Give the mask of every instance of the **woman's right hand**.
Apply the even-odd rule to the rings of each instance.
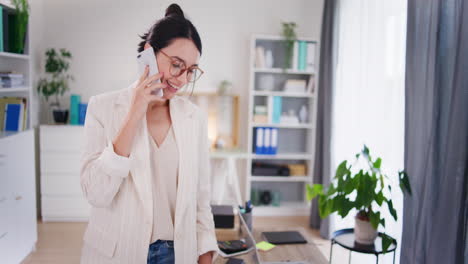
[[[158,96],[150,93],[155,89],[159,88],[166,89],[165,85],[161,83],[153,83],[152,82],[162,78],[163,73],[159,73],[152,76],[148,77],[148,67],[146,67],[144,73],[140,78],[133,92],[131,104],[129,111],[117,135],[113,140],[114,152],[120,156],[129,157],[134,138],[141,120],[146,114],[147,109],[150,102],[164,100]],[[147,85],[152,83],[151,85],[147,86]]]
[[[151,102],[158,101],[163,101],[164,99],[151,93],[157,89],[165,89],[166,85],[160,82],[157,83],[154,81],[159,80],[163,77],[163,73],[158,73],[152,76],[148,76],[149,72],[148,66],[146,66],[144,72],[139,79],[135,88],[133,92],[130,110],[129,114],[136,115],[137,119],[142,118],[146,113],[148,106]]]

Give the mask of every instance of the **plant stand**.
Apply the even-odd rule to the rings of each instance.
[[[376,257],[376,263],[378,264],[380,254],[384,254],[381,247],[382,243],[382,233],[379,232],[374,244],[370,245],[366,245],[360,244],[355,242],[354,231],[353,227],[347,229],[343,229],[336,231],[332,234],[330,253],[330,258],[329,263],[332,264],[332,256],[333,248],[334,244],[337,244],[344,248],[349,250],[349,263],[351,263],[351,251],[367,254],[374,254]],[[393,252],[393,263],[395,263],[396,250],[397,246],[397,241],[392,238],[393,240],[386,253]]]

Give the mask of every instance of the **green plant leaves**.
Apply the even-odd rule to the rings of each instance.
[[[346,165],[347,165],[347,161],[346,160],[342,162],[341,162],[338,167],[335,174],[335,178],[340,179],[341,179],[345,176],[344,175],[348,174],[349,171]]]
[[[308,183],[306,186],[306,195],[308,200],[312,200],[314,198],[318,195],[323,194],[323,185],[319,184],[315,184],[312,186],[311,187]]]
[[[377,229],[380,221],[380,212],[374,212],[371,210],[369,210],[368,214],[370,221],[371,224],[374,229]]]
[[[45,72],[48,74],[47,78],[41,78],[38,84],[37,89],[38,93],[43,95],[47,102],[49,97],[55,95],[56,103],[60,107],[58,96],[63,96],[65,92],[69,90],[69,82],[74,80],[73,76],[67,73],[70,65],[70,61],[72,56],[68,50],[61,48],[58,53],[55,49],[51,48],[46,50],[45,54],[46,54]]]
[[[381,206],[384,200],[385,201],[386,199],[382,191],[378,192],[375,196],[375,200],[378,205]]]
[[[382,217],[382,206],[386,203],[391,216],[397,221],[397,214],[390,196],[387,196],[392,190],[391,186],[384,180],[390,180],[389,177],[381,172],[382,163],[382,159],[378,158],[373,162],[370,156],[370,151],[368,147],[364,145],[362,151],[356,155],[356,159],[363,158],[367,161],[368,166],[360,170],[356,173],[351,171],[352,167],[349,161],[342,161],[337,167],[333,181],[326,190],[321,184],[316,184],[312,186],[307,185],[307,199],[313,199],[318,196],[319,209],[320,217],[325,218],[331,213],[335,212],[342,217],[346,217],[352,209],[365,212],[372,225],[376,230],[380,224],[384,228],[386,224],[385,218]],[[411,194],[411,189],[408,176],[403,170],[398,175],[400,187],[404,192]],[[392,238],[389,236],[385,243],[391,244]]]
[[[388,200],[387,203],[389,211],[392,216],[395,220],[396,222],[397,220],[397,213],[393,206],[392,200]]]
[[[383,253],[386,253],[390,245],[392,244],[393,240],[392,238],[384,233],[381,235],[382,239],[382,249]]]
[[[382,160],[380,159],[382,158],[377,158],[377,159],[373,164],[374,168],[379,169],[380,169]]]
[[[401,189],[405,194],[405,192],[409,194],[410,195],[412,195],[412,190],[410,185],[408,176],[406,172],[405,171],[401,171],[398,173],[399,179],[399,184]]]

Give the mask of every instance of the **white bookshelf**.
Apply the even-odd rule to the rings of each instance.
[[[18,54],[6,52],[0,52],[0,71],[15,71],[24,74],[25,86],[13,88],[0,88],[0,97],[23,97],[27,99],[27,117],[24,131],[16,132],[8,132],[0,131],[0,263],[20,263],[34,250],[37,239],[36,182],[36,156],[35,147],[36,141],[34,127],[35,121],[33,113],[33,99],[34,91],[32,87],[33,74],[30,53],[30,33],[31,25],[28,25],[28,31],[25,41],[25,54]],[[10,1],[0,0],[0,5],[8,12],[15,12]]]
[[[24,85],[20,87],[8,88],[4,88],[0,87],[0,97],[23,97],[27,98],[27,117],[25,131],[33,128],[37,123],[33,109],[35,108],[33,81],[33,67],[30,54],[30,33],[31,25],[28,25],[28,30],[25,41],[25,54],[20,54],[2,51],[0,53],[0,71],[15,71],[24,74]],[[0,0],[0,5],[9,12],[13,12],[13,6],[9,0]],[[8,133],[12,135],[13,133]]]
[[[251,37],[250,48],[249,74],[248,137],[247,176],[246,187],[246,200],[251,199],[251,189],[277,191],[281,196],[280,206],[266,205],[257,205],[254,210],[255,216],[280,215],[309,215],[309,204],[306,200],[305,185],[312,182],[312,177],[314,154],[316,114],[316,105],[318,61],[318,49],[315,50],[316,57],[314,71],[305,71],[294,69],[281,69],[284,61],[284,50],[281,46],[284,40],[281,36],[255,35]],[[251,172],[253,162],[260,162],[276,164],[299,163],[306,164],[306,175],[294,176],[254,176]],[[255,129],[259,127],[269,127],[278,128],[278,152],[274,155],[256,154],[253,147]],[[290,124],[270,122],[272,110],[271,106],[274,96],[282,96],[282,112],[288,112],[290,108],[297,113],[302,105],[306,105],[308,110],[308,119],[305,123]],[[310,92],[284,92],[282,86],[287,79],[302,79],[308,81],[313,75],[314,89]],[[267,49],[272,50],[274,62],[272,68],[255,68],[255,50],[258,44]],[[254,109],[255,105],[264,105],[268,110],[268,123],[253,123]],[[273,87],[268,90],[259,90],[258,80],[260,75],[269,75],[273,77],[274,81]],[[298,38],[297,40],[318,43],[311,38]]]

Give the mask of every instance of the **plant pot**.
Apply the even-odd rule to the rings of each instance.
[[[62,110],[54,109],[53,111],[53,115],[55,123],[64,124],[66,124],[68,120],[68,110]]]
[[[377,237],[378,233],[376,229],[375,230],[369,221],[359,219],[356,215],[355,220],[355,229],[354,227],[355,240],[356,242],[361,244],[368,245],[374,244],[374,242]]]

